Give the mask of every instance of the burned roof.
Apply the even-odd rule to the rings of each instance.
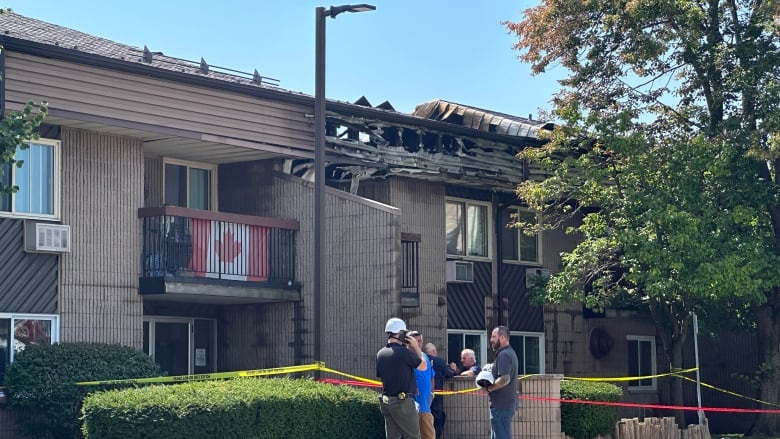
[[[388,101],[374,107],[365,97],[354,103],[328,100],[326,116],[326,147],[335,154],[329,157],[331,169],[342,174],[342,178],[355,182],[363,176],[382,178],[393,174],[443,181],[455,181],[461,184],[510,190],[520,181],[534,177],[536,170],[517,157],[518,152],[528,146],[539,146],[547,140],[540,132],[553,128],[550,124],[441,100],[420,104],[412,114],[397,112]],[[0,14],[0,43],[8,50],[160,78],[308,106],[315,104],[312,96],[279,88],[270,78],[207,65],[205,61],[190,61],[115,42],[61,26],[40,21],[11,12]],[[304,171],[311,166],[311,161],[304,158],[299,168]]]
[[[457,124],[483,131],[496,133],[504,135],[534,138],[538,138],[539,130],[553,130],[553,124],[548,122],[536,121],[493,111],[478,108],[441,100],[433,100],[417,106],[412,114],[424,118]]]

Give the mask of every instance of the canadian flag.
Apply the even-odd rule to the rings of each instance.
[[[251,281],[268,281],[268,227],[198,219],[192,219],[192,239],[193,249],[191,263],[191,269],[196,276],[234,280]]]

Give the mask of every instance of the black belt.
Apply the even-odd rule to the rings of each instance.
[[[392,397],[402,400],[406,399],[408,395],[404,392],[401,392],[397,394],[389,394],[383,393],[383,396]]]

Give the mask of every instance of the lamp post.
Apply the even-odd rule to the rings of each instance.
[[[322,311],[323,273],[323,265],[325,256],[324,247],[325,213],[325,69],[325,21],[326,17],[334,18],[342,12],[362,12],[376,10],[375,6],[363,4],[332,6],[328,9],[317,7],[315,12],[315,107],[314,111],[315,133],[314,181],[315,185],[314,196],[314,274],[313,306],[315,332],[314,349],[314,361],[324,361],[322,350],[324,338]]]

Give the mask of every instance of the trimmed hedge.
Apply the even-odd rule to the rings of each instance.
[[[309,379],[265,378],[239,378],[228,380],[197,382],[93,393],[86,398],[82,407],[84,437],[89,439],[122,438],[167,439],[201,437],[240,438],[315,438],[319,439],[353,437],[384,439],[384,422],[378,407],[377,393],[373,391],[319,383]]]
[[[4,383],[8,390],[10,407],[18,413],[17,422],[25,434],[31,437],[64,439],[81,437],[80,409],[82,400],[89,392],[109,388],[108,386],[77,386],[75,382],[149,377],[160,376],[162,372],[148,355],[126,346],[91,343],[63,343],[50,345],[31,345],[16,354],[13,362],[5,375]],[[129,385],[115,385],[110,388],[127,387]]]
[[[616,425],[619,420],[618,407],[612,406],[570,403],[562,402],[561,407],[561,420],[563,432],[575,439],[590,439],[599,435],[609,435],[613,433]],[[561,384],[561,399],[570,399],[615,402],[622,400],[622,388],[612,384],[596,382],[571,380],[563,380]]]

